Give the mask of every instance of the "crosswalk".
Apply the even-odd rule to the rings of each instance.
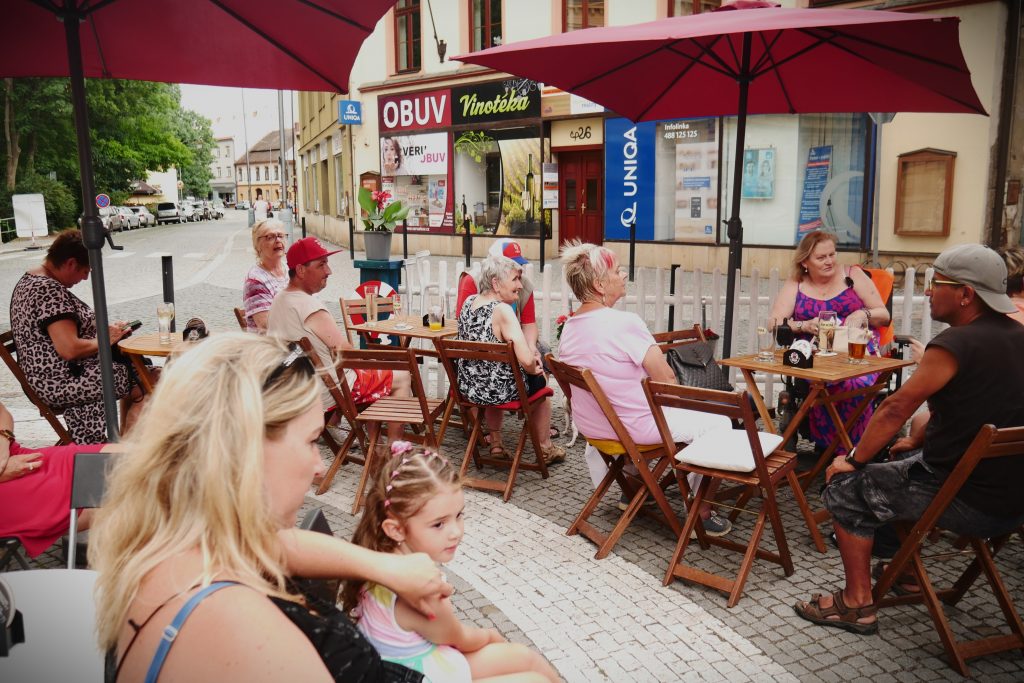
[[[154,259],[173,255],[168,252],[157,251],[139,255],[137,252],[123,251],[105,252],[103,256],[104,260],[123,259],[138,255],[142,258],[149,258]],[[19,251],[0,254],[0,261],[19,260],[30,262],[40,262],[45,255],[45,251],[38,251],[28,252]],[[176,257],[192,260],[210,260],[216,254],[205,252],[190,252]]]

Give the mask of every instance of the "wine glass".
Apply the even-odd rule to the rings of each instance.
[[[829,310],[821,310],[818,315],[819,356],[835,356],[836,354],[833,350],[833,346],[835,331],[837,324],[837,316],[836,312]]]
[[[401,317],[401,313],[403,308],[403,303],[402,296],[396,292],[392,297],[392,306],[395,317],[398,322],[394,325],[394,329],[399,330],[406,330],[411,329],[412,326],[404,322]]]

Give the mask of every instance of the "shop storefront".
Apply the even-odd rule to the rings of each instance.
[[[540,95],[536,82],[511,79],[379,97],[378,104],[380,143],[381,188],[390,191],[396,199],[412,207],[408,220],[409,232],[455,235],[463,233],[467,225],[473,234],[536,237],[545,223],[541,202],[541,151]]]

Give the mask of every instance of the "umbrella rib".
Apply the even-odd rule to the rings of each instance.
[[[324,74],[300,58],[291,50],[243,17],[231,8],[227,7],[219,0],[208,0],[213,4],[258,35],[285,54],[330,85],[335,88],[337,92],[347,92],[347,90],[336,83]]]
[[[763,62],[767,62],[770,66],[789,109],[789,113],[794,114],[796,111],[785,83],[771,50],[781,35],[779,31],[769,45],[765,39],[763,33],[758,34],[765,51],[758,63],[752,70],[754,73],[751,78],[752,80],[763,73],[758,70],[763,66]]]
[[[368,35],[373,32],[373,27],[368,27],[355,21],[349,17],[338,13],[309,0],[296,0],[300,3],[328,15],[335,19],[348,24],[363,31]]]
[[[760,71],[766,62],[771,62],[774,66],[774,58],[772,51],[777,42],[782,38],[782,31],[776,31],[770,42],[766,41],[765,36],[765,32],[758,32],[757,35],[762,44],[764,51],[756,64],[752,65],[751,72],[752,76],[760,75]]]
[[[637,56],[602,73],[596,75],[575,85],[573,88],[568,88],[569,91],[574,91],[577,89],[584,87],[597,80],[608,76],[615,72],[630,66],[657,53],[659,51],[663,49],[663,46],[659,46],[654,49],[644,54]]]
[[[680,51],[675,46],[681,41],[677,41],[671,45],[664,47],[681,57],[691,60],[691,66],[698,64],[730,78],[736,79],[739,75],[735,69],[731,69],[726,61],[721,58],[717,53],[712,51],[713,47],[723,36],[716,36],[712,42],[707,46],[700,46],[701,53],[698,57],[694,57]],[[702,56],[706,56],[718,63],[720,67],[706,61],[699,60]]]
[[[107,64],[94,20],[94,16],[90,13],[88,16],[88,22],[95,42],[98,55],[100,59],[103,76],[109,78],[111,74],[108,68]]]

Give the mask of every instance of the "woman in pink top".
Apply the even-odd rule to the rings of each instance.
[[[677,383],[676,377],[643,320],[635,314],[612,308],[626,293],[627,275],[614,252],[601,246],[573,241],[563,249],[561,259],[566,280],[581,305],[565,323],[559,343],[559,359],[569,364],[590,369],[606,394],[634,442],[640,445],[660,443],[660,436],[641,386],[642,379],[648,376],[659,382]],[[726,417],[668,407],[663,413],[677,443],[689,443],[708,430],[732,428]],[[574,392],[571,401],[573,419],[580,433],[591,439],[616,440],[616,435],[593,397],[583,392]],[[707,508],[700,511],[708,534],[721,535],[728,532],[729,524]],[[587,445],[586,456],[593,476],[605,466],[595,448]]]
[[[247,274],[243,287],[243,301],[247,331],[265,334],[269,310],[276,294],[288,285],[288,275],[285,263],[285,255],[287,246],[287,235],[284,224],[276,219],[265,219],[255,223],[252,230],[253,246],[257,256],[257,263],[251,267]]]

